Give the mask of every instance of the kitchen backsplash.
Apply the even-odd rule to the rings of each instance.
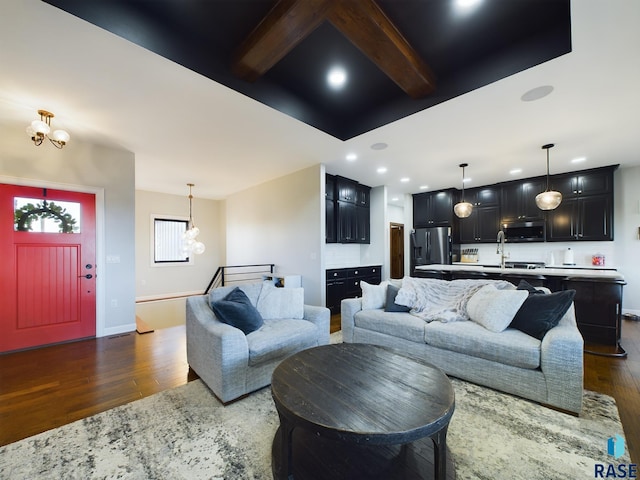
[[[327,269],[336,268],[345,268],[359,266],[361,265],[361,246],[358,244],[325,244],[325,266]]]
[[[605,258],[605,267],[617,268],[618,264],[615,257],[614,242],[573,242],[569,243],[553,242],[544,242],[527,244],[521,243],[505,243],[505,250],[509,257],[507,261],[543,262],[550,266],[553,262],[556,266],[563,264],[566,250],[570,247],[573,252],[574,261],[575,265],[588,266],[592,265],[592,254],[602,254]],[[497,243],[495,244],[464,244],[459,248],[473,248],[478,249],[478,263],[485,264],[500,264],[500,255],[496,253]]]

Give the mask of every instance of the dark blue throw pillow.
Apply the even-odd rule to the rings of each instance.
[[[412,308],[401,305],[396,304],[395,301],[397,295],[399,291],[399,288],[391,284],[387,285],[386,295],[385,312],[409,312]]]
[[[215,301],[211,303],[211,307],[216,315],[222,322],[230,325],[242,330],[245,335],[260,328],[263,324],[263,318],[243,291],[236,287],[225,297],[221,300]]]
[[[527,298],[514,317],[510,325],[511,328],[518,329],[531,336],[541,340],[549,330],[556,326],[572,304],[575,294],[575,290],[564,290],[548,294],[542,294],[530,293]]]

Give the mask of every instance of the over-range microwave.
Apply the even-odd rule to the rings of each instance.
[[[510,243],[519,242],[541,242],[545,241],[546,235],[546,225],[544,221],[527,221],[525,222],[520,222],[504,223],[502,226],[505,236],[505,240]]]

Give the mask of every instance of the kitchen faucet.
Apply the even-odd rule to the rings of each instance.
[[[496,253],[501,255],[501,268],[504,269],[505,267],[505,259],[509,257],[509,254],[505,253],[505,235],[503,230],[500,230],[497,235],[497,242],[498,244]]]

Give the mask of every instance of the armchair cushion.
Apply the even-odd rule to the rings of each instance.
[[[260,328],[263,324],[263,319],[258,310],[252,305],[250,300],[244,292],[236,287],[227,295],[223,299],[211,302],[211,307],[216,315],[222,322],[233,326],[243,331],[246,335]]]
[[[318,345],[319,329],[312,323],[306,320],[292,319],[265,319],[263,326],[259,329],[246,336],[249,350],[249,366],[255,366],[260,365],[276,359],[283,359],[301,350],[313,347]]]
[[[257,309],[263,319],[302,319],[304,315],[304,288],[279,288],[274,286],[272,282],[265,281],[257,301]]]

